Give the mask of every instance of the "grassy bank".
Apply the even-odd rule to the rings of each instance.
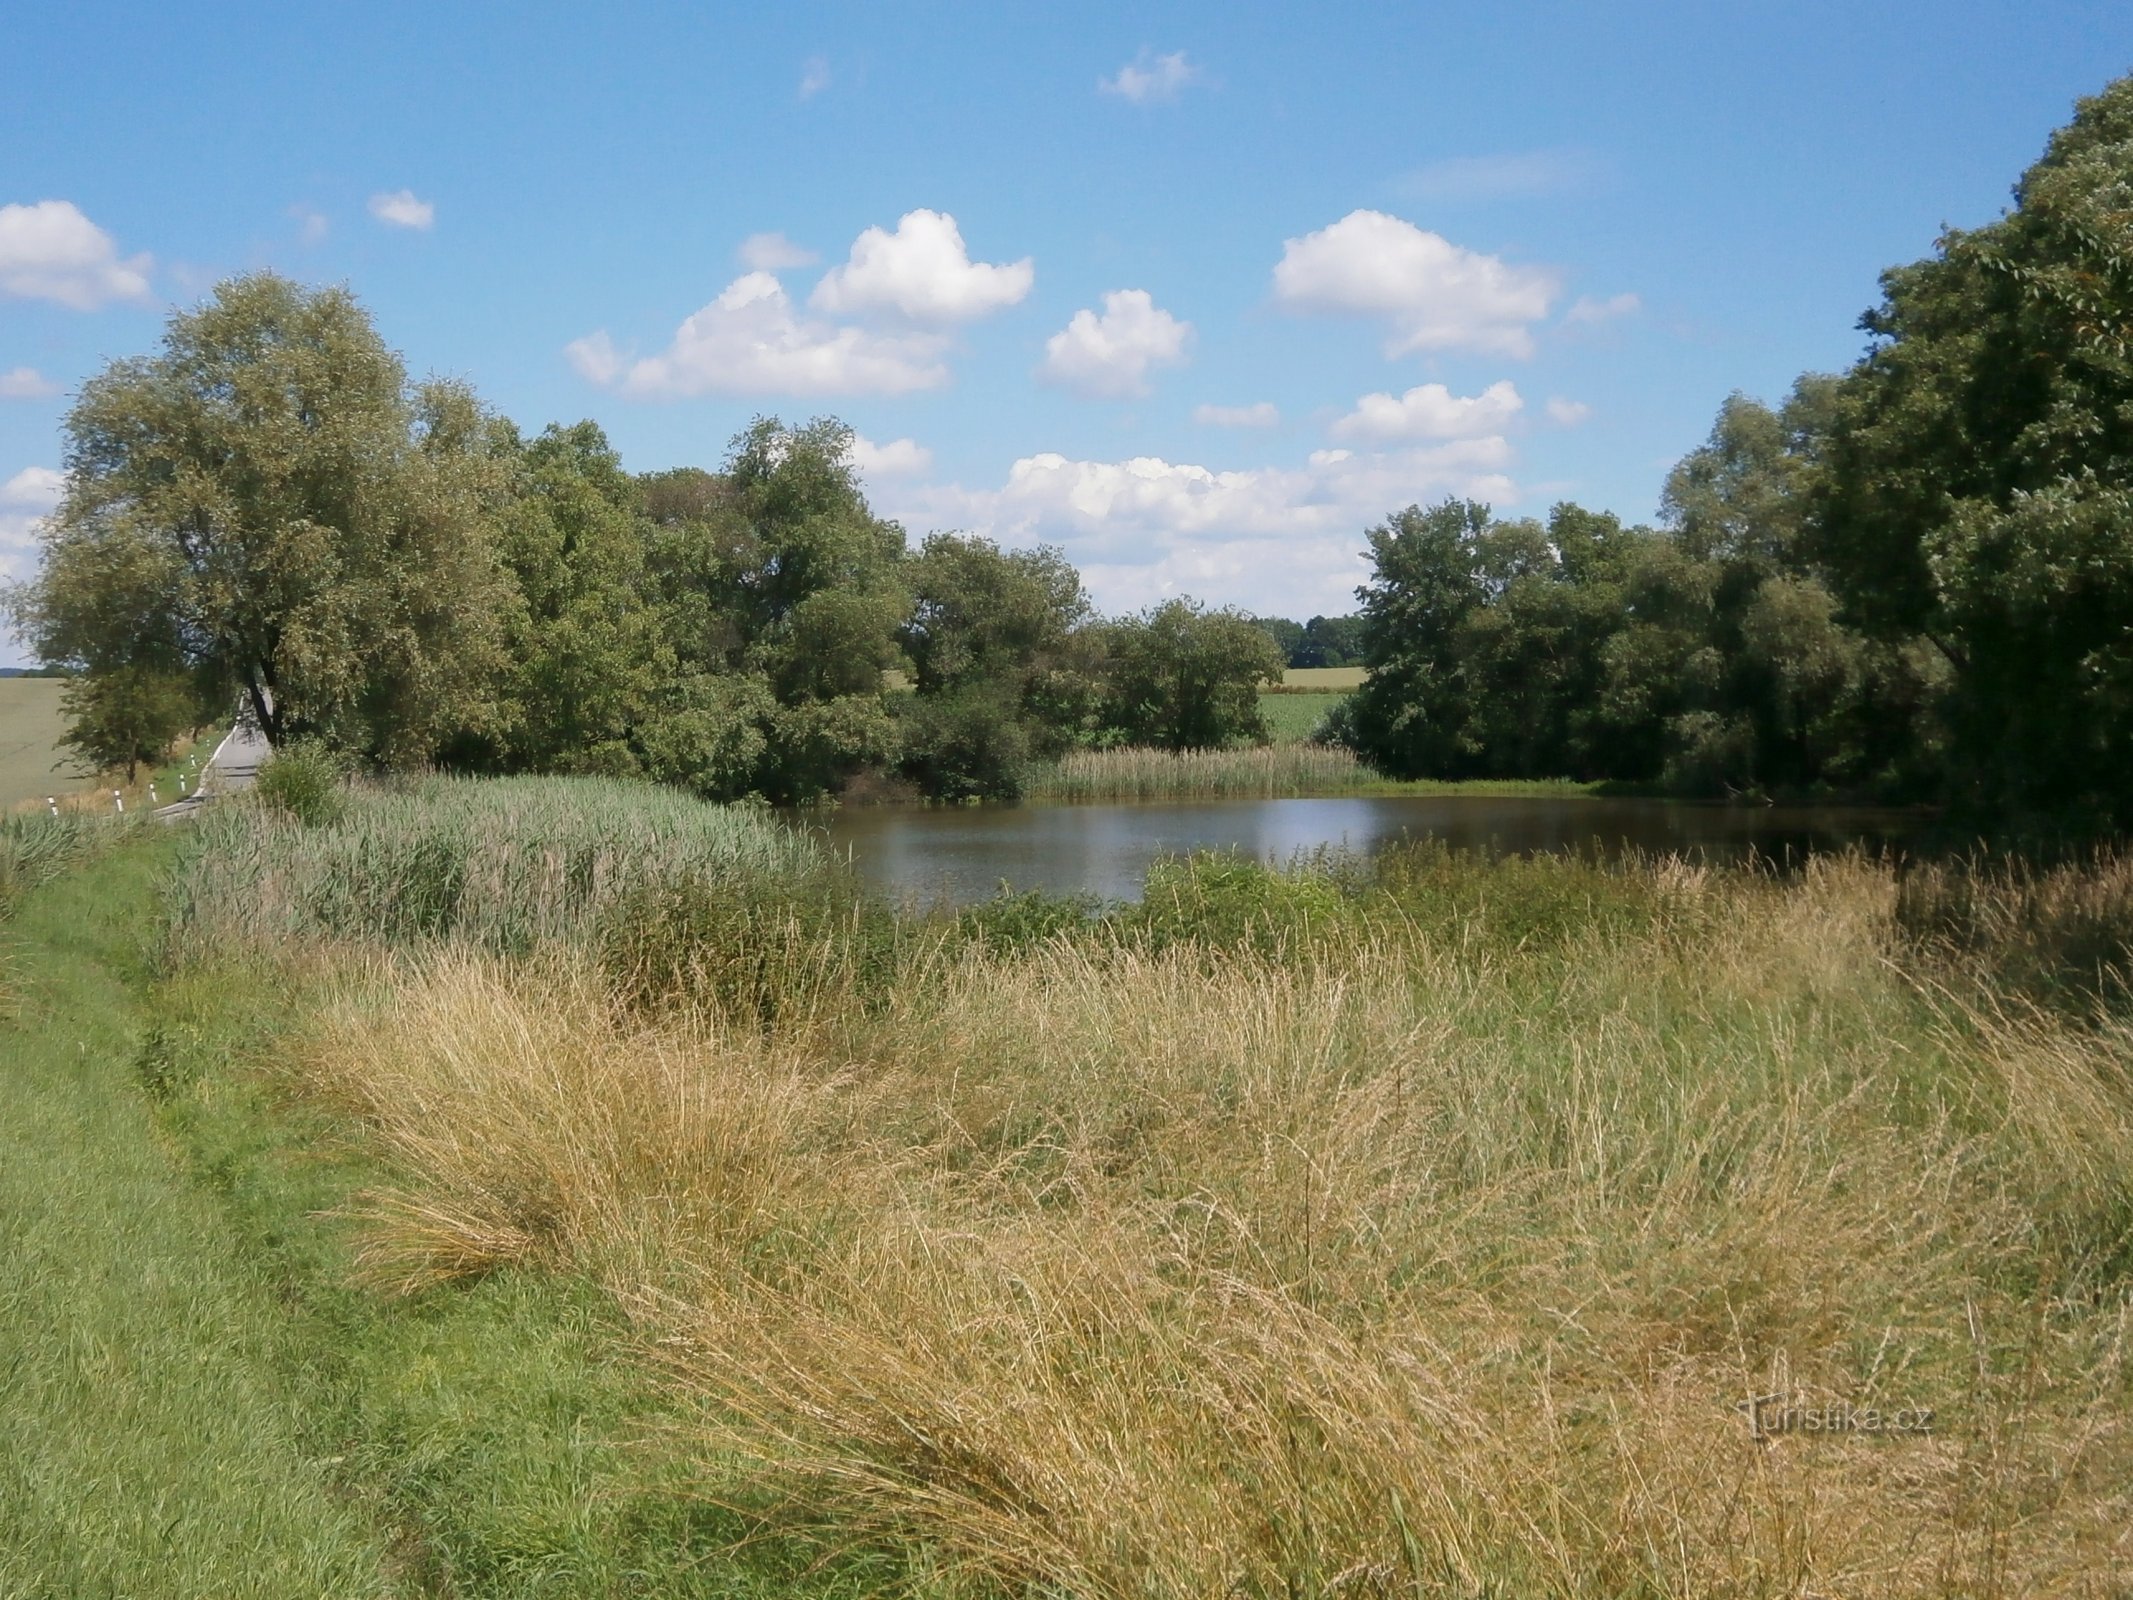
[[[1958,939],[1875,863],[1830,859],[1787,881],[1665,863],[1479,862],[1423,849],[1286,875],[1223,860],[1162,867],[1141,904],[1105,918],[1026,898],[929,925],[803,914],[764,877],[667,880],[512,957],[477,924],[276,920],[278,961],[327,934],[373,942],[375,959],[278,1058],[276,1082],[353,1130],[379,1174],[337,1224],[371,1303],[433,1318],[517,1284],[596,1289],[630,1370],[658,1376],[658,1433],[691,1490],[819,1553],[865,1554],[922,1591],[1122,1596],[1245,1594],[1983,1594],[2108,1592],[2133,1512],[2133,1391],[2123,1338],[2133,1257],[2133,1039],[2103,1011],[2071,1022],[2009,1002],[1975,907]],[[1738,1404],[1771,1393],[1802,1406],[1933,1412],[1929,1430],[1752,1435]],[[306,839],[231,828],[214,853],[273,845],[298,883]],[[265,951],[241,920],[198,920],[204,954]],[[765,991],[806,990],[806,1005],[765,1008]],[[342,874],[369,860],[318,839]]]
[[[0,1369],[6,1370],[9,1447],[0,1460],[0,1592],[10,1596],[852,1596],[879,1592],[898,1576],[875,1558],[831,1561],[695,1494],[695,1464],[660,1442],[672,1400],[644,1365],[626,1358],[636,1334],[614,1296],[582,1274],[509,1274],[420,1301],[376,1293],[347,1218],[397,1177],[370,1130],[293,1068],[290,1041],[323,1004],[392,991],[380,946],[322,935],[186,925],[166,950],[163,892],[175,859],[201,842],[179,829],[102,827],[57,866],[43,854],[22,871],[5,941],[16,986],[12,1020],[0,1040],[10,1094],[0,1121],[0,1234],[8,1266],[0,1300]],[[665,815],[648,793],[647,834]]]

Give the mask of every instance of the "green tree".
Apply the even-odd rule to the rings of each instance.
[[[1106,722],[1127,742],[1175,750],[1218,748],[1241,742],[1266,742],[1270,736],[1257,699],[1261,685],[1279,679],[1284,662],[1272,639],[1245,614],[1230,610],[1211,611],[1179,598],[1110,625]]]
[[[1484,603],[1486,592],[1477,543],[1491,522],[1487,505],[1451,498],[1428,510],[1413,505],[1366,534],[1375,570],[1372,579],[1358,590],[1366,682],[1346,701],[1343,737],[1378,768],[1399,778],[1454,774],[1460,770],[1468,705],[1460,653],[1460,633],[1471,612]]]
[[[495,685],[510,587],[497,565],[491,528],[502,477],[486,451],[487,427],[472,394],[450,383],[413,386],[352,295],[338,288],[313,291],[266,272],[225,282],[205,305],[171,318],[158,356],[115,362],[89,381],[65,419],[67,492],[46,528],[41,572],[11,599],[19,625],[40,657],[91,681],[131,667],[186,671],[209,696],[243,693],[273,744],[311,733],[390,764],[424,761],[458,730],[497,725]]]
[[[2133,78],[2084,101],[2017,186],[2013,211],[1979,230],[1947,232],[1932,257],[1884,274],[1882,303],[1861,320],[1874,345],[1837,388],[1811,541],[1848,612],[1889,642],[1923,634],[1952,664],[1949,759],[1955,797],[1987,818],[2102,828],[2133,824],[2133,655],[2124,620],[2133,613],[2133,196]]]
[[[503,736],[504,764],[517,769],[626,775],[641,769],[638,741],[658,699],[676,677],[676,661],[651,598],[645,567],[649,530],[641,521],[639,493],[597,424],[582,422],[570,428],[551,427],[527,445],[512,439],[502,454],[513,472],[512,495],[501,518],[500,549],[523,602],[508,616],[510,722]]]
[[[930,795],[1010,798],[1018,791],[1021,769],[1030,756],[1052,757],[1091,735],[1101,700],[1100,668],[1087,627],[1093,612],[1078,573],[1058,549],[1046,547],[1006,552],[984,539],[944,533],[930,536],[906,568],[915,603],[901,635],[915,677],[916,699],[903,709],[903,767]]]
[[[139,763],[159,761],[180,735],[204,720],[194,684],[183,674],[130,664],[71,679],[61,694],[61,709],[68,722],[67,742],[93,773],[125,768],[128,784],[137,777]]]

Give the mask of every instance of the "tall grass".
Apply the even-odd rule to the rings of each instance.
[[[120,834],[123,826],[113,817],[65,811],[56,817],[41,813],[0,816],[0,912],[24,892],[51,879]]]
[[[1051,767],[1037,770],[1024,790],[1031,799],[1066,801],[1258,798],[1334,793],[1361,788],[1374,781],[1374,775],[1345,750],[1295,744],[1240,749],[1179,752],[1142,748],[1072,752]]]
[[[306,936],[393,944],[445,936],[492,950],[515,951],[589,932],[612,901],[650,882],[786,877],[811,869],[820,858],[806,840],[758,811],[710,806],[681,793],[621,781],[583,778],[486,780],[432,778],[401,790],[354,789],[326,822],[310,824],[282,809],[253,804],[218,806],[200,821],[201,841],[178,878],[175,901],[181,935],[212,940],[239,938],[263,947]]]
[[[1905,934],[1893,870],[1858,858],[1816,861],[1793,879],[1669,863],[1483,862],[1424,850],[1382,867],[1272,873],[1237,861],[1179,863],[1138,908],[1009,943],[912,937],[866,960],[822,961],[808,1004],[767,1016],[728,985],[673,985],[670,1005],[621,1005],[600,951],[551,947],[533,964],[446,947],[324,1020],[296,1067],[301,1082],[362,1116],[397,1175],[364,1204],[367,1272],[404,1291],[511,1267],[586,1273],[610,1287],[678,1398],[668,1435],[695,1454],[701,1492],[838,1547],[882,1547],[961,1592],[1127,1596],[1489,1594],[1584,1596],[2108,1594],[2123,1582],[2133,1506],[2133,1032],[2002,1013],[1988,965]],[[1751,1436],[1738,1404],[1773,1392],[1809,1405],[1934,1409],[1931,1433]],[[682,909],[714,968],[751,937]]]

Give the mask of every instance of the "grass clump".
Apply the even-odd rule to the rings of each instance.
[[[1909,938],[1925,949],[1949,952],[1981,968],[1995,989],[2053,1009],[2080,1014],[2103,1012],[2125,1017],[2133,1007],[2133,856],[2104,850],[2079,860],[2041,866],[2016,856],[1915,863],[1902,877],[1896,900],[1896,920]]]
[[[298,742],[275,751],[259,769],[253,791],[257,804],[284,813],[307,825],[318,826],[339,820],[346,813],[349,770],[346,762],[322,744]]]
[[[1348,792],[1367,787],[1375,776],[1348,751],[1303,744],[1291,744],[1239,749],[1176,752],[1138,747],[1074,752],[1033,776],[1024,793],[1029,799],[1067,801],[1263,798]]]

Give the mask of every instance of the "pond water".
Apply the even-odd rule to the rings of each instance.
[[[1201,850],[1230,851],[1277,864],[1323,846],[1368,853],[1395,842],[1435,836],[1458,848],[1493,854],[1568,851],[1609,856],[1631,849],[1729,862],[1754,854],[1781,862],[1854,844],[1875,848],[1898,844],[1920,824],[1910,813],[1852,807],[1756,807],[1634,799],[1447,795],[952,807],[849,807],[816,823],[869,883],[899,899],[962,904],[990,898],[1002,887],[1136,899],[1149,865],[1162,856]]]

